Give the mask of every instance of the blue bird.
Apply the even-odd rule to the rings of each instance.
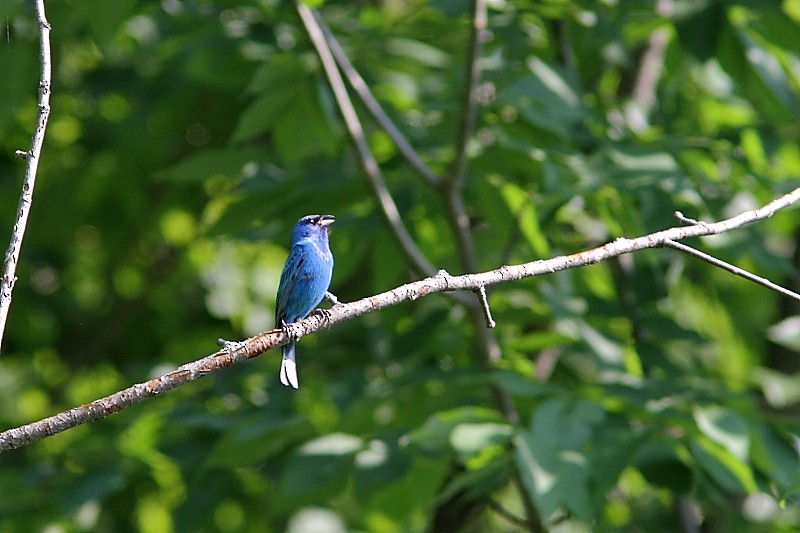
[[[308,215],[299,219],[292,230],[291,239],[291,249],[282,272],[276,299],[276,328],[280,328],[305,318],[323,299],[331,281],[333,266],[333,259],[328,242],[328,226],[336,220],[333,215]],[[299,389],[296,367],[294,342],[282,347],[282,360],[280,378],[283,385]]]

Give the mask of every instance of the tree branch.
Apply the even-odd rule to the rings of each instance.
[[[13,289],[16,282],[16,268],[19,261],[21,248],[31,208],[36,177],[48,119],[50,112],[51,73],[50,26],[46,18],[43,0],[36,0],[35,8],[39,29],[40,53],[40,77],[38,93],[38,111],[36,121],[36,128],[33,134],[30,149],[26,152],[17,151],[16,154],[26,160],[26,166],[23,184],[9,246],[6,252],[0,282],[0,346],[1,348],[12,298]]]
[[[414,170],[431,185],[437,186],[441,178],[427,166],[394,123],[371,92],[366,82],[352,64],[344,51],[317,10],[311,10],[317,24],[322,32],[335,60],[348,82],[374,119],[390,137],[400,153]]]
[[[722,233],[771,216],[777,211],[800,201],[800,187],[760,208],[715,223],[700,222],[696,225],[675,227],[636,238],[621,238],[599,247],[575,254],[508,266],[485,272],[453,276],[441,271],[431,277],[405,284],[394,289],[350,303],[338,305],[293,324],[286,330],[272,330],[243,341],[231,349],[225,348],[197,361],[186,364],[167,374],[133,386],[108,396],[44,419],[0,433],[0,451],[15,449],[46,437],[103,417],[198,379],[214,371],[257,356],[270,349],[346,320],[435,293],[466,290],[480,290],[481,286],[493,285],[596,263],[610,258],[640,250],[665,246],[671,241]],[[490,331],[480,327],[477,331]]]
[[[763,278],[710,255],[670,239],[665,239],[664,245],[675,249],[703,260],[722,269],[761,285],[781,294],[796,300],[800,301],[800,294],[792,291]]]
[[[357,149],[361,163],[392,232],[396,239],[416,270],[422,275],[432,275],[436,270],[417,246],[404,224],[393,198],[386,185],[379,167],[371,152],[362,127],[348,94],[340,73],[320,27],[310,8],[302,0],[298,0],[296,4],[298,12],[319,57],[348,131]]]
[[[387,132],[399,148],[405,147],[405,158],[428,182],[444,185],[443,180],[434,174],[419,158],[369,92],[364,81],[354,69],[341,48],[324,25],[320,15],[298,1],[298,12],[317,51],[350,135],[356,146],[362,164],[394,235],[418,272],[430,276],[435,270],[410,236],[382,176],[380,169],[372,154],[364,135],[363,129],[347,92],[333,56],[337,53],[339,63],[353,86],[379,123]],[[448,219],[452,223],[465,269],[471,273],[477,270],[476,254],[469,229],[469,222],[460,194],[459,182],[450,180],[441,190],[450,215]],[[478,80],[477,63],[479,52],[474,57],[475,80]],[[469,307],[471,303],[468,299],[457,296],[459,302]],[[471,104],[464,112],[473,113]]]
[[[525,529],[529,529],[529,523],[524,519],[519,517],[504,507],[498,502],[490,498],[487,501],[488,507],[509,522],[514,525]]]
[[[487,13],[485,0],[472,0],[472,26],[469,39],[469,46],[467,56],[467,74],[462,101],[462,106],[456,140],[454,144],[456,150],[456,154],[452,162],[447,178],[453,183],[460,187],[463,182],[466,171],[469,139],[472,135],[477,109],[477,91],[480,80],[480,60],[481,46],[487,22]]]

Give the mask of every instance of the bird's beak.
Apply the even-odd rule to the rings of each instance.
[[[319,224],[326,227],[334,223],[336,218],[332,215],[321,215],[320,217]]]

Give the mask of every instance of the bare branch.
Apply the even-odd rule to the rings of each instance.
[[[690,224],[692,225],[700,223],[697,220],[687,217],[680,212],[681,211],[676,211],[675,210],[674,215],[677,219],[686,224]]]
[[[46,19],[44,4],[44,0],[36,0],[35,7],[39,29],[40,51],[40,77],[38,93],[38,110],[35,130],[33,134],[30,149],[26,152],[18,150],[14,154],[26,161],[25,175],[9,246],[6,252],[0,282],[0,345],[1,347],[12,298],[13,289],[16,281],[16,269],[31,207],[39,160],[50,110],[51,71],[50,26]]]
[[[467,77],[462,100],[462,109],[459,119],[459,125],[455,144],[456,153],[449,170],[448,179],[460,187],[466,173],[468,145],[473,130],[477,108],[477,93],[480,80],[480,60],[481,46],[487,23],[487,12],[485,0],[472,0],[472,9],[473,15],[471,19],[472,26],[469,41],[469,46],[467,56]]]
[[[234,349],[224,349],[194,362],[186,364],[167,374],[133,386],[103,398],[27,425],[0,432],[0,451],[14,449],[88,422],[96,420],[200,378],[211,372],[257,356],[270,349],[346,320],[435,293],[464,290],[477,291],[482,287],[582,266],[643,249],[670,246],[676,240],[722,233],[771,216],[778,210],[800,201],[800,187],[762,207],[719,222],[672,228],[636,238],[621,238],[600,247],[571,255],[508,266],[485,272],[453,276],[442,270],[434,276],[400,286],[394,289],[350,303],[337,305],[323,313],[314,313],[302,321],[290,325],[288,330],[271,330],[236,344]],[[486,328],[479,327],[476,332],[488,332]]]
[[[496,327],[496,323],[492,317],[486,293],[485,287],[481,286],[474,290],[474,291],[478,296],[483,311],[487,329]]]
[[[401,154],[415,171],[430,184],[436,186],[440,181],[440,177],[429,168],[406,139],[373,95],[365,81],[357,71],[321,16],[316,10],[311,10],[317,24],[322,32],[331,51],[342,72],[350,85],[359,97],[376,122],[385,130]]]
[[[325,37],[310,8],[300,0],[296,2],[298,12],[309,36],[315,47],[349,133],[357,149],[361,163],[392,232],[416,270],[423,275],[432,275],[437,271],[417,246],[405,226],[392,196],[386,185],[379,167],[372,154],[364,134],[363,128],[356,113]]]
[[[754,282],[793,299],[800,301],[800,294],[792,291],[774,283],[762,277],[758,276],[724,261],[705,253],[685,245],[681,243],[666,239],[664,245],[675,249],[696,257],[736,275]]]
[[[529,529],[530,525],[528,521],[514,514],[501,505],[500,503],[493,499],[489,498],[487,501],[489,508],[495,511],[499,515],[512,524],[523,529]]]
[[[467,272],[476,272],[479,268],[476,251],[471,228],[471,223],[465,206],[463,200],[460,187],[455,186],[455,182],[448,182],[448,184],[440,190],[447,209],[447,214],[451,229],[457,242],[457,248],[463,268]]]

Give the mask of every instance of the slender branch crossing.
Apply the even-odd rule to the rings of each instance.
[[[345,124],[358,152],[361,163],[376,197],[393,234],[418,273],[430,275],[436,270],[416,244],[403,223],[398,209],[384,181],[378,164],[372,154],[365,136],[363,128],[348,94],[347,90],[322,30],[310,8],[301,1],[297,1],[297,10],[308,34],[317,51]]]

